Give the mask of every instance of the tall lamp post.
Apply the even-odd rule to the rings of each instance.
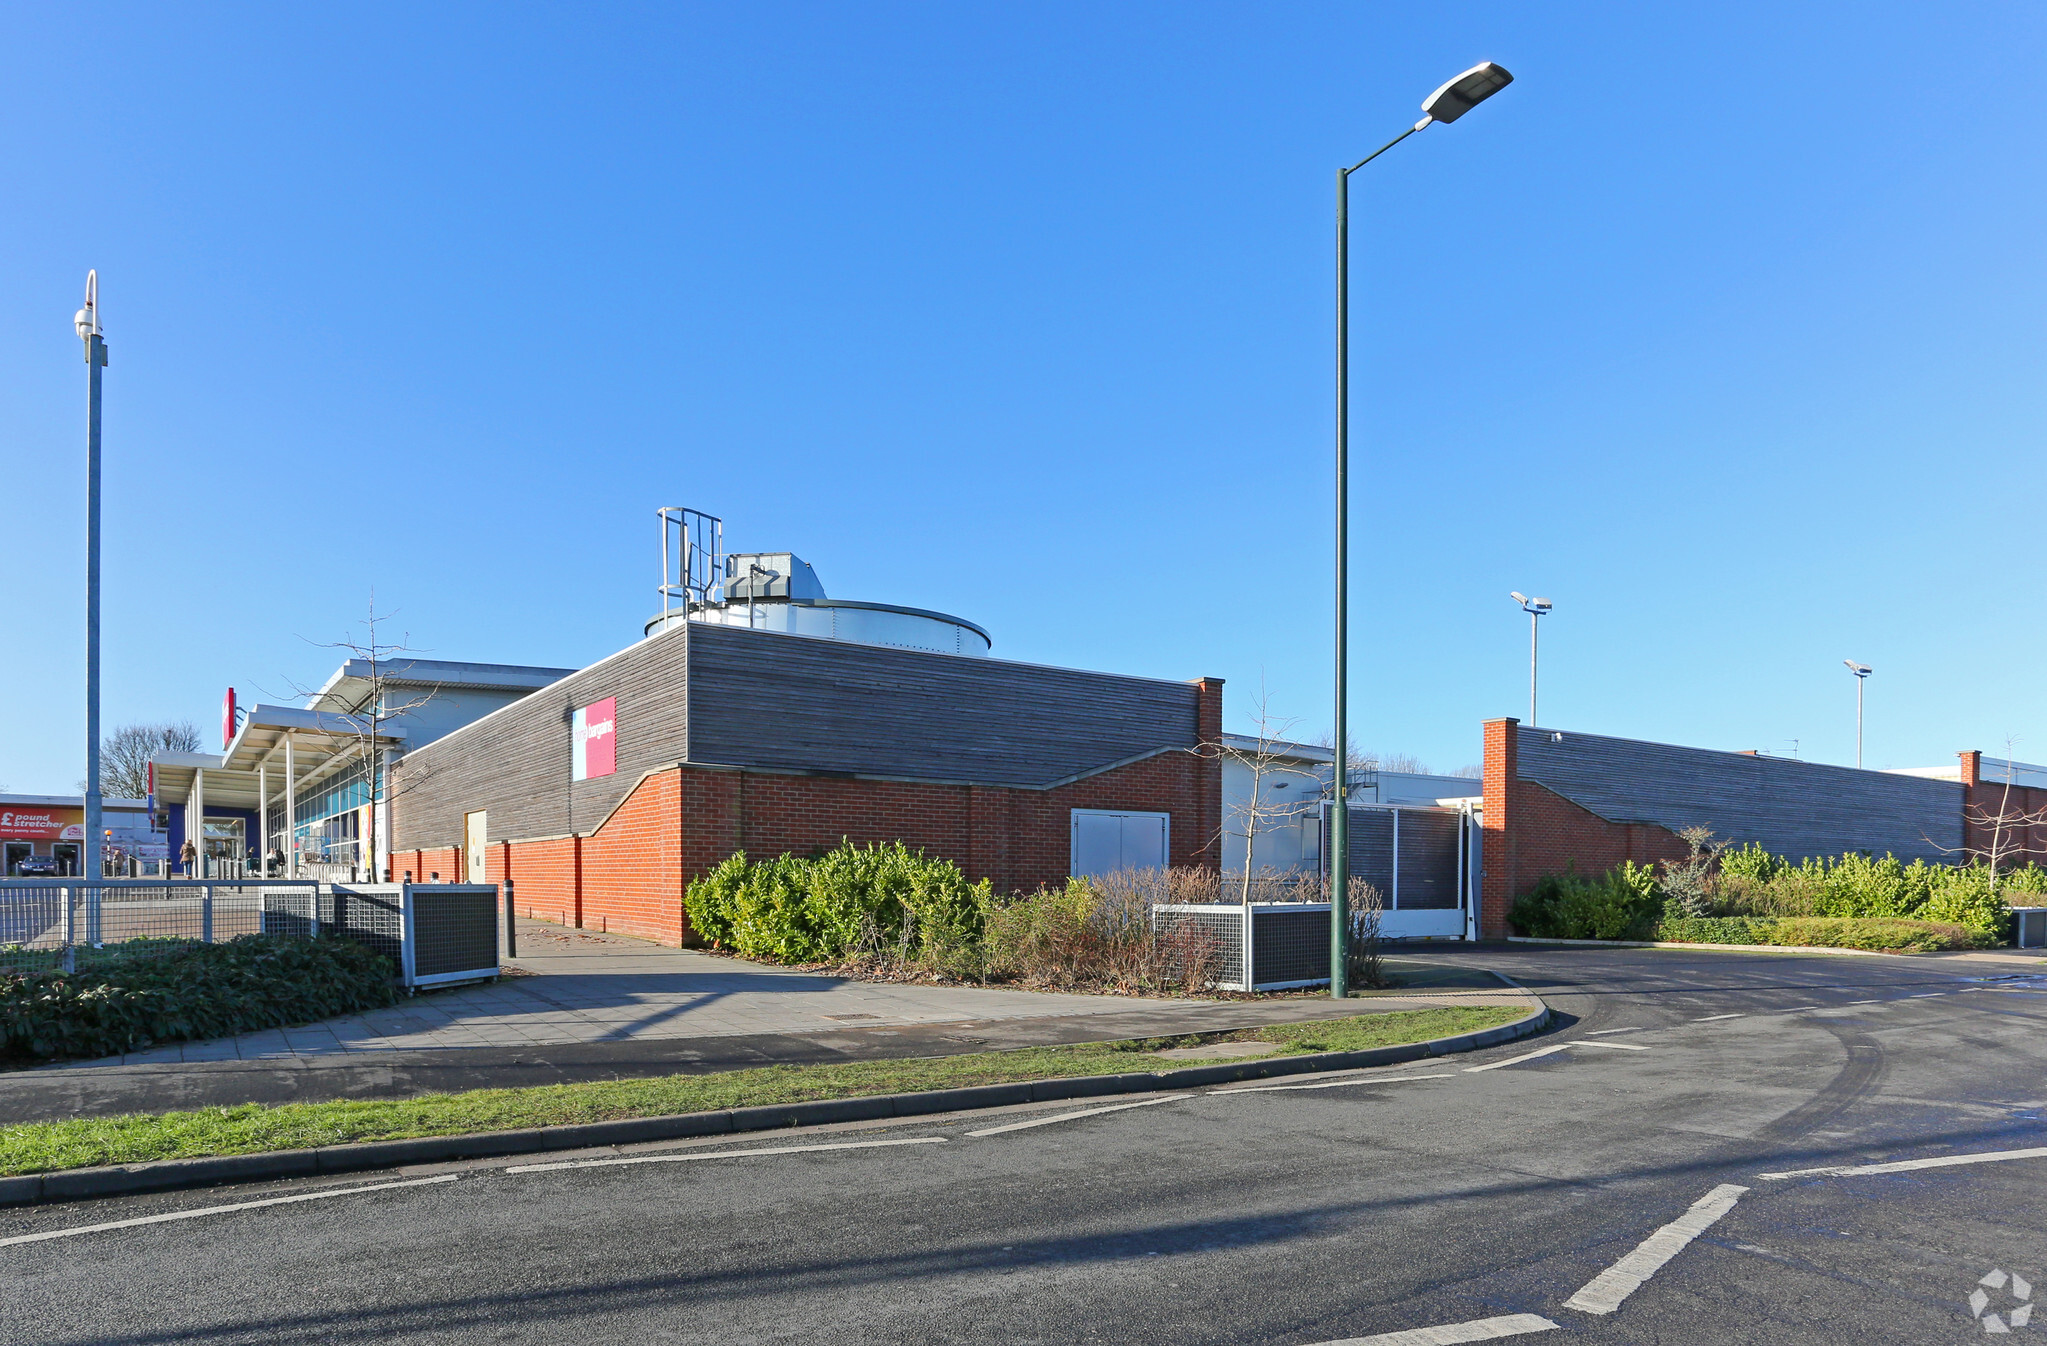
[[[97,312],[96,270],[88,272],[84,305],[74,317],[74,327],[84,346],[84,357],[88,366],[86,631],[86,767],[82,875],[91,881],[87,907],[88,943],[100,942],[98,888],[102,867],[103,838],[100,781],[100,661],[101,371],[107,364],[107,347],[102,337]]]
[[[1537,714],[1538,625],[1540,617],[1552,611],[1553,605],[1549,599],[1538,597],[1531,598],[1515,590],[1509,595],[1531,616],[1530,679],[1528,724],[1532,726],[1538,723]]]
[[[1859,770],[1863,765],[1863,692],[1864,682],[1873,670],[1870,666],[1863,665],[1851,659],[1844,659],[1844,663],[1856,679],[1856,699],[1857,705],[1856,718],[1857,732],[1855,765]]]
[[[1508,70],[1485,61],[1439,87],[1422,103],[1423,117],[1388,143],[1348,168],[1339,168],[1336,181],[1336,444],[1335,489],[1336,505],[1333,812],[1331,830],[1331,900],[1330,921],[1332,998],[1348,997],[1348,885],[1347,576],[1348,550],[1348,338],[1349,316],[1348,269],[1348,187],[1350,175],[1432,122],[1451,123],[1513,80]]]

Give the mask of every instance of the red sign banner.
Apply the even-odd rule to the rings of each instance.
[[[13,839],[63,840],[81,840],[84,834],[82,809],[50,808],[36,810],[0,809],[0,838]]]
[[[582,780],[610,775],[616,771],[616,697],[604,699],[574,711],[572,719],[572,780]]]

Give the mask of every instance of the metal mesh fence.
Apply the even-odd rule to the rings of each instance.
[[[72,968],[79,950],[120,944],[127,953],[146,953],[154,945],[166,952],[191,943],[221,942],[248,934],[311,936],[328,933],[354,939],[388,958],[409,987],[494,977],[498,970],[498,906],[496,885],[345,885],[298,881],[152,879],[83,884],[75,880],[0,879],[0,972],[37,972]]]
[[[159,941],[166,950],[187,942],[217,942],[272,928],[286,911],[310,912],[317,885],[301,882],[219,881],[156,879],[104,881],[91,885],[74,880],[0,879],[0,971],[36,971],[71,965],[76,948],[114,944],[146,946]]]
[[[1330,974],[1330,910],[1327,904],[1303,904],[1290,908],[1255,908],[1252,919],[1254,986],[1260,988],[1300,983],[1327,982]]]

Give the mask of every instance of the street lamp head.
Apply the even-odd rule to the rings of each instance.
[[[96,269],[88,272],[84,307],[77,312],[74,318],[75,329],[81,341],[88,341],[100,331],[97,315]]]
[[[1551,611],[1553,605],[1549,599],[1541,597],[1530,597],[1514,590],[1509,596],[1526,611],[1537,616],[1543,615]]]
[[[1870,666],[1862,665],[1851,659],[1844,659],[1844,665],[1858,678],[1865,678],[1873,671]]]
[[[1512,82],[1513,76],[1504,68],[1492,62],[1483,62],[1457,76],[1440,87],[1421,104],[1427,119],[1448,124],[1454,122],[1472,108]]]
[[[1518,591],[1512,591],[1509,596],[1518,604],[1525,604],[1529,601],[1527,596]]]

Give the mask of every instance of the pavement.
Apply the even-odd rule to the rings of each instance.
[[[1560,1024],[1554,1032],[1475,1054],[1339,1076],[699,1140],[0,1211],[1,1343],[516,1342],[1207,1343],[1442,1343],[1533,1336],[1612,1343],[1959,1342],[2039,1330],[2025,1306],[2047,1295],[2047,984],[2039,964],[1519,947],[1452,954],[1539,988]]]
[[[521,920],[514,975],[486,985],[418,995],[395,1007],[311,1025],[0,1074],[0,1124],[244,1104],[419,1096],[423,1093],[716,1071],[766,1065],[948,1055],[1003,1048],[1180,1035],[1443,1004],[1518,1003],[1522,997],[1483,974],[1427,978],[1427,988],[1343,1006],[1312,995],[1257,1001],[1049,994],[999,988],[863,982],[810,974],[602,933]]]

